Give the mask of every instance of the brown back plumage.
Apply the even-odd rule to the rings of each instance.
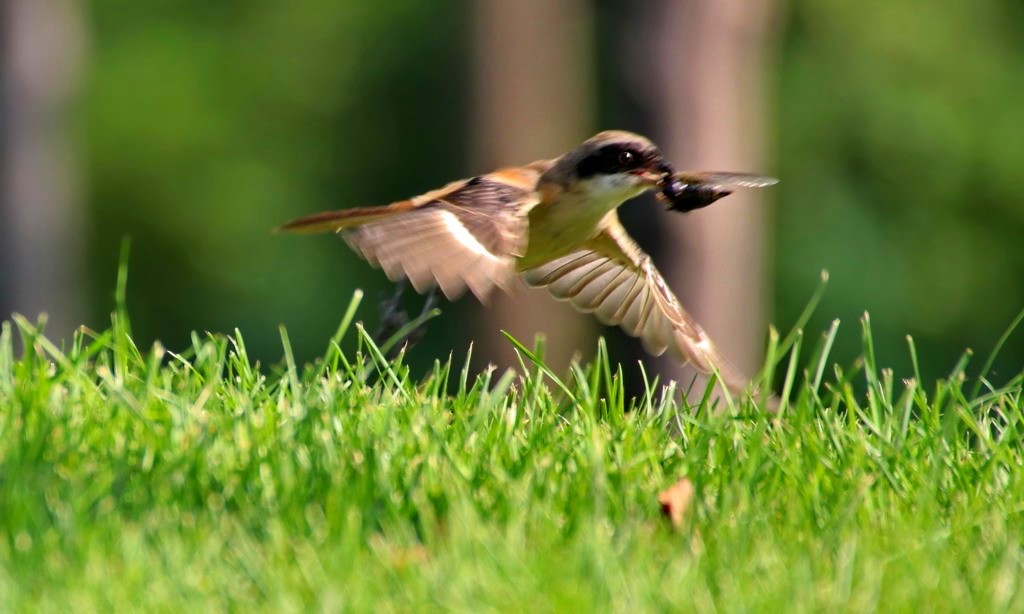
[[[297,219],[280,227],[280,231],[306,233],[337,231],[355,251],[370,263],[383,269],[390,279],[408,278],[419,292],[436,283],[450,300],[457,297],[467,288],[482,301],[486,300],[494,287],[509,288],[515,275],[514,262],[525,248],[528,235],[527,214],[537,201],[536,183],[547,162],[541,162],[521,168],[500,170],[493,173],[455,182],[415,198],[380,207],[367,207],[320,213]]]
[[[394,214],[414,209],[411,199],[385,206],[369,207],[360,207],[342,210],[322,212],[298,218],[280,226],[275,230],[279,232],[310,234],[328,232],[335,232],[373,222]]]

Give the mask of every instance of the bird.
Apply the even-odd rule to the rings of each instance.
[[[723,356],[703,328],[688,314],[650,258],[630,236],[615,213],[621,204],[643,193],[657,190],[659,198],[675,211],[687,211],[702,207],[729,193],[726,184],[760,188],[775,181],[746,173],[677,173],[651,139],[627,131],[611,130],[598,133],[563,155],[460,180],[421,195],[384,206],[352,208],[304,216],[281,225],[278,231],[300,233],[336,232],[365,260],[384,271],[391,281],[407,280],[421,294],[438,287],[450,301],[469,291],[485,304],[494,290],[512,291],[520,278],[529,286],[545,288],[554,298],[640,339],[645,350],[656,357],[666,353],[706,374],[715,373],[733,391],[743,390],[748,382]]]

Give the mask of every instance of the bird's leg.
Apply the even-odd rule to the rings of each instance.
[[[422,309],[419,318],[424,318],[414,329],[410,330],[403,341],[406,345],[407,349],[410,349],[417,344],[426,334],[426,320],[425,316],[437,305],[437,286],[432,286],[427,295]]]
[[[380,302],[381,325],[375,336],[375,342],[381,347],[411,321],[405,310],[401,308],[401,298],[409,284],[408,279],[402,279],[397,282],[395,291],[392,296]],[[398,339],[387,353],[386,358],[393,359],[403,348],[410,349],[422,339],[426,332],[425,322],[418,325]],[[424,316],[436,306],[437,300],[437,288],[433,286],[427,295],[420,317]]]
[[[437,286],[432,286],[426,297],[424,305],[421,311],[421,316],[426,314],[430,311],[436,306],[438,302],[437,297]]]
[[[380,346],[387,342],[390,338],[409,322],[408,314],[401,307],[401,299],[409,283],[404,277],[396,282],[394,292],[390,297],[382,299],[379,304],[380,323],[379,328],[374,337],[375,343]]]

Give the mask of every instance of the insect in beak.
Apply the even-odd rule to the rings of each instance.
[[[658,198],[668,205],[669,210],[687,212],[705,207],[734,192],[728,186],[736,186],[750,188],[761,188],[777,183],[777,179],[744,173],[694,172],[682,172],[664,175],[658,185],[659,189]]]
[[[715,185],[696,183],[688,183],[675,178],[664,183],[658,197],[666,201],[670,210],[682,212],[687,212],[708,206],[720,199],[731,194],[732,190]]]

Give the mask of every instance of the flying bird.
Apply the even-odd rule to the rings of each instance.
[[[423,195],[384,206],[354,208],[309,215],[284,224],[278,230],[303,233],[338,232],[361,257],[384,271],[393,282],[406,279],[422,294],[438,286],[448,299],[458,298],[467,289],[484,303],[495,289],[510,291],[519,277],[532,287],[545,287],[556,300],[569,301],[575,308],[640,339],[646,351],[657,356],[665,352],[707,374],[716,371],[729,388],[742,389],[747,382],[722,356],[706,333],[683,308],[647,254],[628,235],[615,210],[626,201],[652,189],[673,210],[688,211],[708,205],[731,192],[727,186],[760,187],[774,183],[772,179],[741,173],[676,173],[656,146],[645,137],[624,131],[603,131],[562,156],[456,181]]]

